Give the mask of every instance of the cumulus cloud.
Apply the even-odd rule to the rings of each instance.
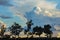
[[[47,9],[44,14],[44,16],[48,16],[52,17],[53,16],[52,13],[50,13]]]
[[[56,9],[56,5],[58,5],[56,3],[48,2],[45,0],[24,0],[26,1],[22,0],[13,0],[13,3],[14,7],[11,7],[10,10],[13,10],[11,11],[17,14],[21,14],[25,15],[25,12],[27,12],[33,9],[33,7],[37,6],[39,8],[34,11],[38,14],[42,11],[41,8],[50,9]],[[47,14],[43,14],[45,15],[52,16],[52,13],[45,13]],[[23,16],[19,15],[21,16],[19,17],[25,17]],[[39,10],[38,11],[38,9],[39,9]]]
[[[37,6],[49,9],[53,9],[56,8],[57,3],[56,5],[56,3],[48,2],[45,0],[24,0],[26,1],[22,0],[13,0],[13,3],[16,3],[13,5],[18,6],[16,8],[21,11],[25,11],[24,12],[31,10],[33,7]]]
[[[41,1],[36,5],[42,8],[51,9],[55,9],[57,4],[55,3],[45,1]]]
[[[20,14],[23,14],[24,16],[25,12],[27,12],[33,9],[33,7],[37,6],[38,7],[35,11],[38,15],[40,12],[43,12],[41,9],[41,8],[46,11],[45,12],[47,12],[47,13],[44,13],[45,16],[54,16],[55,17],[55,16],[58,17],[59,13],[58,14],[56,13],[57,11],[54,11],[54,10],[56,10],[57,3],[54,2],[48,2],[46,0],[26,0],[24,1],[24,0],[13,0],[13,2],[14,4],[13,5],[15,6],[12,8],[9,9],[12,10],[13,12],[16,12],[18,14],[17,12],[20,12]],[[52,9],[53,11],[51,11]],[[18,11],[16,12],[16,11]],[[13,10],[14,9],[14,10]],[[39,10],[38,9],[39,9]],[[57,14],[57,15],[56,15]]]
[[[53,2],[49,2],[45,0],[13,0],[13,5],[15,6],[11,7],[10,8],[11,12],[12,11],[14,15],[19,17],[25,21],[26,20],[33,19],[34,22],[39,25],[44,24],[50,24],[48,23],[52,24],[56,23],[59,24],[58,20],[59,21],[60,20],[59,16],[60,18],[60,11],[56,9],[57,3]],[[36,7],[36,9],[33,8]],[[27,12],[27,13],[26,14],[26,12]],[[37,22],[37,20],[38,20],[38,21]]]
[[[35,11],[36,14],[41,14],[41,12],[44,16],[53,17],[60,17],[60,11],[56,9],[54,9],[42,8],[38,6],[39,8],[38,7]],[[39,9],[40,9],[40,10],[39,11]]]
[[[35,8],[34,12],[39,15],[40,13],[41,11],[42,13],[42,9],[39,7],[35,7],[34,10]]]

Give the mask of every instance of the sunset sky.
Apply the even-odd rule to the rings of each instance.
[[[33,20],[34,26],[39,25],[37,26],[42,26],[42,28],[44,24],[50,24],[51,25],[53,30],[56,29],[56,31],[60,31],[60,0],[0,0],[0,22],[1,22],[5,23],[7,27],[9,27],[14,23],[12,22],[17,22],[18,23],[23,27],[27,26],[26,25],[26,22],[31,19]]]

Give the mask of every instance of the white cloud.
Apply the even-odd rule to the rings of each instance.
[[[34,12],[39,15],[41,13],[39,12],[43,12],[42,11],[40,7],[36,7],[36,10],[35,8]]]
[[[60,38],[60,32],[57,33],[57,38]]]
[[[30,8],[33,8],[34,6],[38,6],[43,8],[47,8],[47,9],[55,9],[57,4],[56,3],[48,2],[46,0],[14,0],[15,6],[18,6],[18,9],[20,8],[21,9],[22,8],[22,10],[24,10],[24,11],[27,10],[28,11],[28,9],[31,10]],[[23,9],[23,8],[25,8]],[[24,9],[26,9],[24,10]],[[21,11],[21,10],[20,10]]]
[[[43,15],[45,16],[52,17],[54,15],[51,13],[47,10],[45,10]]]
[[[24,16],[22,12],[21,14],[18,10],[17,11],[15,7],[10,7],[11,10],[15,17],[16,16],[21,17],[19,18],[26,22],[27,20]]]
[[[35,10],[36,13],[38,14],[40,14],[41,11],[42,11],[41,8],[45,9],[45,13],[46,11],[50,11],[50,10],[56,10],[57,3],[54,3],[54,2],[49,2],[45,0],[13,0],[13,5],[14,5],[14,8],[13,9],[11,9],[13,12],[15,12],[19,14],[20,13],[20,14],[23,14],[24,16],[25,12],[27,12],[33,9],[33,7],[37,6],[39,10]],[[54,12],[54,11],[51,11],[51,12],[46,13],[44,15],[47,15],[47,16],[56,16],[55,14],[57,14],[58,17],[58,14],[56,13],[56,11]],[[20,12],[18,13],[18,12]],[[13,10],[14,9],[14,10]],[[17,12],[16,11],[17,11]],[[52,13],[51,12],[52,12]]]
[[[13,4],[15,5],[9,9],[13,12],[14,15],[16,15],[22,19],[23,19],[24,21],[27,20],[27,18],[25,18],[25,14],[26,12],[30,12],[32,9],[37,6],[37,9],[35,11],[36,14],[39,14],[35,16],[38,16],[38,17],[36,17],[36,18],[40,17],[41,18],[41,16],[38,16],[38,15],[43,14],[44,16],[47,16],[47,17],[60,17],[60,12],[56,8],[57,3],[54,3],[54,2],[48,2],[46,0],[13,0]],[[47,19],[43,21],[46,21]],[[50,23],[51,23],[51,20]],[[35,18],[35,17],[34,17]],[[39,20],[40,20],[40,19]],[[48,19],[49,20],[49,19]],[[49,22],[49,21],[48,22]],[[37,22],[38,23],[38,22]]]
[[[56,10],[56,5],[57,5],[57,3],[53,3],[53,2],[48,2],[46,0],[13,0],[13,4],[15,5],[13,7],[10,7],[10,9],[14,15],[20,17],[20,19],[21,19],[26,22],[27,21],[27,18],[25,18],[25,14],[26,12],[30,12],[33,8],[37,6],[37,9],[36,10],[34,10],[36,14],[38,14],[38,15],[36,15],[37,17],[34,17],[34,18],[39,18],[40,17],[41,18],[41,16],[37,16],[41,14],[48,17],[60,17],[60,12],[58,10]],[[51,21],[50,21],[51,24]],[[48,19],[48,20],[50,20]],[[40,19],[39,19],[40,20]],[[46,19],[47,20],[47,19]],[[49,22],[49,21],[48,21]],[[38,23],[38,22],[37,23]]]
[[[37,7],[38,6],[42,8],[49,9],[55,9],[57,4],[55,3],[45,1],[41,1],[37,3]]]
[[[45,10],[45,15],[52,17],[60,17],[60,11],[59,11],[55,9],[50,9],[52,10]]]
[[[56,30],[60,30],[60,26],[59,25],[55,25],[54,27]]]

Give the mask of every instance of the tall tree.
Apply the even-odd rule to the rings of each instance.
[[[4,33],[6,29],[3,24],[1,27],[1,35],[3,38],[4,34]]]
[[[27,25],[27,30],[29,31],[30,30],[32,25],[33,25],[32,20],[31,20],[26,23]]]
[[[11,33],[15,35],[15,36],[18,35],[19,37],[19,34],[22,30],[21,25],[17,24],[19,23],[14,22],[14,23],[10,28]]]
[[[27,36],[28,38],[29,34],[31,34],[30,30],[32,25],[33,25],[32,20],[31,20],[26,23],[27,25],[27,29],[24,30],[24,33],[28,35]]]
[[[27,38],[30,32],[28,31],[30,31],[32,24],[33,26],[32,20],[31,20],[26,23],[27,25],[27,30],[25,30],[25,32],[29,32],[27,35]]]
[[[46,33],[47,37],[50,37],[50,39],[53,33],[50,29],[51,29],[51,27],[48,23],[47,25],[44,25],[44,33]]]
[[[37,26],[33,28],[33,33],[37,35],[39,35],[40,38],[41,33],[42,35],[43,29],[43,28]]]
[[[26,28],[24,31],[25,36],[27,33],[27,39],[29,35],[29,32]]]

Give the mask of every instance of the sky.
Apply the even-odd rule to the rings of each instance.
[[[60,0],[0,0],[0,21],[4,23],[5,25],[6,23],[6,27],[10,27],[13,23],[14,22],[15,22],[19,23],[22,27],[26,26],[26,22],[31,19],[33,20],[34,26],[38,25],[39,26],[43,26],[45,24],[51,24],[52,28],[55,29],[57,30],[55,31],[59,31],[60,29]],[[37,22],[37,20],[38,20],[38,21]]]

